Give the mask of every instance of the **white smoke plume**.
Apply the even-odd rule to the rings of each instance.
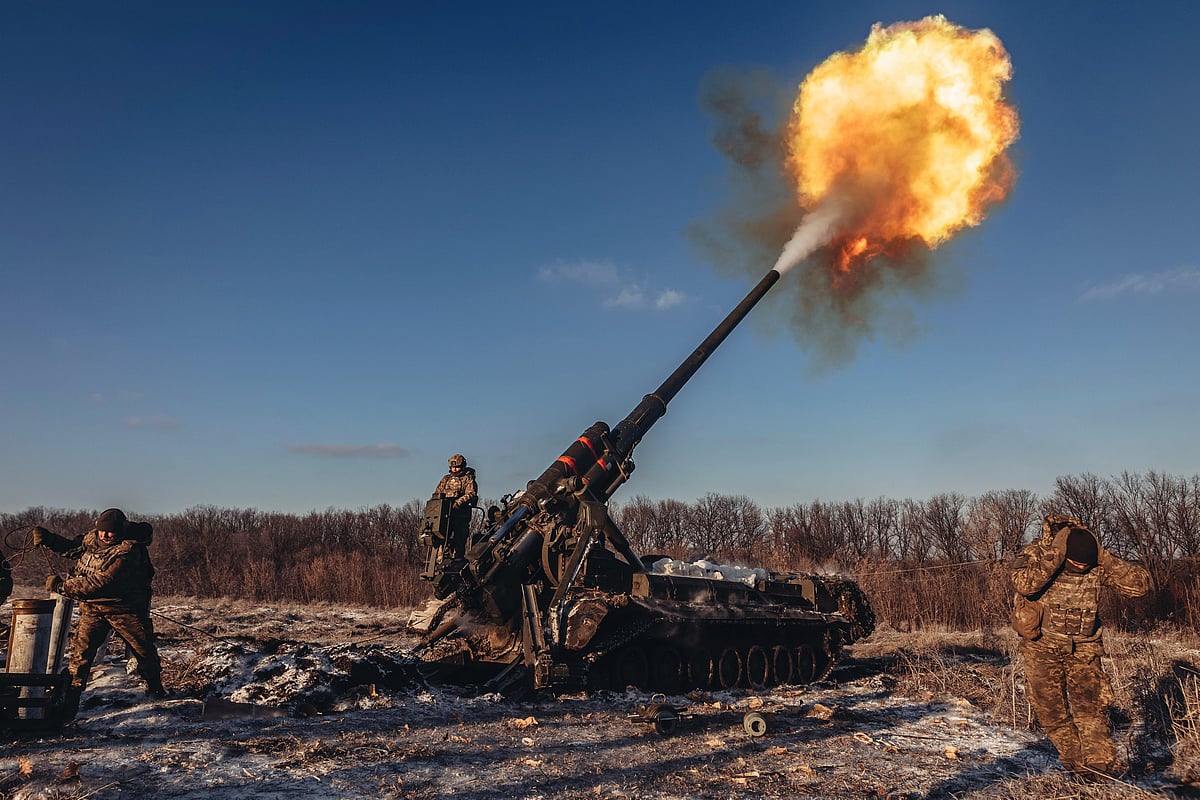
[[[829,243],[836,234],[843,217],[843,204],[830,199],[820,205],[805,217],[792,236],[784,246],[774,267],[781,275],[803,261],[821,247]]]

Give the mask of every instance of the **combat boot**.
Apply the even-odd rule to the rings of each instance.
[[[60,721],[64,723],[73,721],[77,715],[83,689],[80,687],[68,686],[64,693],[62,703],[60,707],[59,716]]]
[[[151,698],[156,699],[164,699],[170,696],[163,685],[160,678],[155,678],[146,680],[146,695]]]

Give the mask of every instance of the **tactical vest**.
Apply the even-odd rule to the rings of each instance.
[[[464,470],[462,475],[454,475],[448,474],[443,477],[435,490],[435,494],[457,498],[462,496],[469,485],[468,478],[473,479],[474,476],[473,471]]]
[[[1043,608],[1042,631],[1065,636],[1086,638],[1094,636],[1100,627],[1098,615],[1098,596],[1101,579],[1101,568],[1093,568],[1087,573],[1079,574],[1063,571],[1056,576],[1040,598]]]
[[[79,557],[72,571],[73,578],[86,578],[103,574],[120,558],[133,559],[138,566],[134,571],[125,570],[121,578],[107,586],[98,596],[90,597],[84,602],[96,609],[107,611],[126,609],[138,609],[148,606],[151,593],[151,581],[155,573],[144,544],[126,539],[109,546],[88,546]],[[137,548],[142,552],[134,552]]]
[[[80,557],[73,572],[74,577],[82,577],[102,573],[114,558],[129,551],[133,543],[119,542],[108,547],[89,549]]]

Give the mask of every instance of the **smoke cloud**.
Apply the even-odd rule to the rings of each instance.
[[[945,285],[933,269],[932,251],[961,231],[981,224],[989,208],[1007,198],[1016,176],[1005,150],[1019,137],[1019,116],[1003,94],[1013,68],[1001,41],[989,30],[968,31],[935,14],[918,21],[874,26],[861,49],[833,54],[807,75],[797,91],[762,72],[740,73],[726,68],[710,75],[702,85],[701,104],[713,121],[712,143],[728,162],[733,204],[694,230],[694,238],[723,271],[760,276],[768,263],[788,276],[767,299],[818,367],[832,367],[852,360],[862,342],[880,335],[904,341],[916,331],[910,302]]]
[[[693,224],[687,233],[693,243],[723,276],[760,278],[771,266],[786,275],[756,309],[753,325],[768,333],[788,332],[810,359],[809,367],[818,373],[850,364],[862,344],[881,337],[897,345],[911,340],[917,331],[916,316],[909,302],[949,288],[932,273],[929,250],[917,242],[907,243],[894,254],[873,259],[850,275],[839,274],[829,245],[837,233],[873,201],[869,190],[860,186],[833,193],[807,214],[798,205],[786,167],[785,128],[798,81],[785,81],[762,71],[744,72],[724,67],[707,75],[702,85],[700,103],[712,122],[711,142],[726,161],[729,202],[708,217]]]

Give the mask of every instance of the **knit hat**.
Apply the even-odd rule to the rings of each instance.
[[[1072,527],[1068,535],[1066,546],[1066,557],[1071,560],[1091,567],[1096,565],[1098,560],[1098,544],[1095,536],[1087,529],[1080,527]]]
[[[119,533],[123,533],[127,522],[126,515],[119,509],[113,507],[102,512],[97,519],[94,526],[97,531],[107,531]]]

